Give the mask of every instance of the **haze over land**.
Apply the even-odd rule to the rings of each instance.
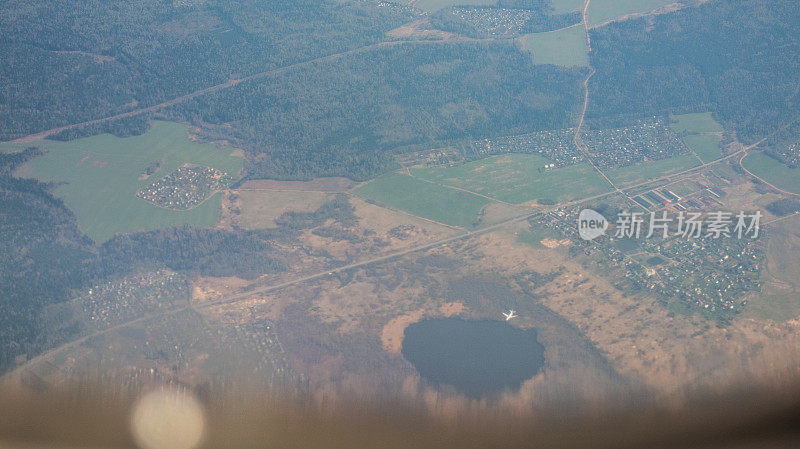
[[[485,387],[493,403],[530,410],[561,404],[585,404],[590,411],[631,392],[677,404],[692,392],[782,381],[798,367],[800,211],[800,45],[798,4],[778,0],[642,1],[497,0],[484,2],[422,1],[259,1],[61,0],[34,4],[16,0],[0,5],[3,63],[0,73],[0,367],[4,381],[32,388],[99,379],[128,392],[173,382],[198,391],[222,391],[243,385],[313,397],[397,395],[431,404],[466,404],[480,394],[471,389],[469,398],[445,380],[422,377],[402,353],[405,330],[416,323],[495,321],[527,331],[543,348],[543,361],[529,379]],[[620,212],[644,214],[761,214],[761,233],[747,238],[616,237]],[[590,207],[611,222],[606,236],[588,242],[577,235],[578,215]]]

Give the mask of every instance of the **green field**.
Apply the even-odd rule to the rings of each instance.
[[[673,158],[646,162],[632,166],[619,168],[605,171],[605,174],[619,187],[625,187],[638,184],[653,179],[673,174],[700,165],[700,162],[692,155],[684,155]]]
[[[675,121],[671,126],[677,133],[717,133],[723,131],[723,127],[715,120],[710,112],[706,112],[702,113],[694,113],[678,115],[671,117]]]
[[[800,194],[800,169],[795,168],[791,168],[772,158],[762,152],[750,154],[743,160],[744,167],[755,175],[765,180],[776,187],[793,193]]]
[[[569,28],[550,32],[537,33],[524,36],[523,41],[523,48],[531,53],[535,64],[551,64],[563,66],[578,66],[589,67],[588,46],[583,25],[577,25]]]
[[[784,321],[800,317],[800,216],[796,216],[770,226],[770,235],[767,242],[766,259],[762,266],[761,279],[764,283],[761,293],[749,299],[744,316],[770,319],[778,321]]]
[[[430,13],[449,7],[456,6],[492,6],[496,4],[498,0],[417,0],[414,5],[418,8]]]
[[[540,172],[538,170],[550,161],[538,155],[522,154],[508,154],[488,158],[468,163],[458,167],[415,169],[412,174],[420,178],[473,191],[509,203],[518,204],[536,200],[568,201],[593,196],[610,191],[608,184],[587,165],[582,164]]]
[[[720,136],[716,134],[698,134],[696,135],[689,135],[683,138],[686,145],[693,150],[704,163],[707,163],[716,160],[722,156],[719,145],[721,140]]]
[[[518,242],[530,247],[540,249],[544,249],[545,247],[541,242],[546,239],[557,239],[561,237],[554,231],[540,226],[533,226],[529,228],[518,232],[517,237]]]
[[[60,183],[54,191],[76,215],[80,229],[96,242],[104,242],[117,234],[187,224],[210,227],[217,221],[220,207],[220,196],[216,195],[195,208],[187,211],[175,211],[161,208],[136,197],[136,190],[151,181],[165,176],[185,163],[191,163],[214,167],[236,177],[242,169],[242,158],[230,156],[233,149],[195,143],[189,140],[186,127],[178,123],[155,122],[145,135],[127,138],[119,138],[106,134],[65,142],[45,141],[28,144],[0,144],[0,151],[35,146],[48,151],[46,155],[32,159],[17,171],[19,176],[32,177],[48,182]],[[147,180],[138,180],[144,168],[159,158],[164,160],[160,170]]]
[[[477,221],[483,207],[491,202],[491,200],[475,195],[440,186],[404,175],[393,173],[378,178],[356,189],[354,194],[382,205],[405,211],[414,215],[450,225],[471,228]]]
[[[590,25],[598,25],[613,19],[616,19],[632,13],[646,13],[665,5],[675,3],[675,0],[591,0],[588,11],[588,17]]]

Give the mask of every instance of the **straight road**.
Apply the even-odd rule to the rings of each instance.
[[[334,54],[329,55],[257,73],[243,78],[235,79],[186,94],[161,103],[98,119],[63,126],[42,131],[12,140],[13,143],[25,143],[44,139],[61,132],[81,127],[90,126],[158,111],[193,99],[201,96],[231,88],[248,81],[281,74],[299,68],[319,62],[329,62],[348,56],[367,52],[377,49],[407,44],[445,44],[471,42],[487,42],[493,39],[474,39],[461,36],[455,38],[439,40],[407,40],[385,41]]]
[[[540,208],[531,213],[513,217],[493,225],[478,230],[466,232],[426,244],[357,262],[320,272],[301,276],[297,278],[276,284],[255,288],[249,291],[232,294],[221,300],[197,305],[183,305],[156,314],[144,316],[125,323],[94,332],[39,355],[1,377],[0,381],[10,381],[18,378],[27,369],[52,357],[60,351],[74,348],[93,338],[162,317],[173,315],[184,311],[210,308],[215,306],[234,303],[251,297],[257,294],[269,293],[307,282],[328,277],[335,274],[394,259],[493,231],[510,224],[522,222],[541,214],[557,209],[575,206],[619,193],[615,191],[610,191],[605,193],[568,202],[545,208]],[[762,142],[758,142],[733,154],[688,170],[630,186],[621,190],[630,190],[645,185],[672,180],[676,177],[693,172],[738,156]]]

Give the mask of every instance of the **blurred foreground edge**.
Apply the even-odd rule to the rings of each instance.
[[[651,403],[625,406],[610,403],[607,412],[529,413],[497,409],[490,406],[477,406],[445,416],[408,401],[385,400],[353,402],[339,400],[324,404],[314,400],[284,399],[251,392],[197,400],[204,416],[201,442],[192,446],[202,448],[260,448],[264,447],[353,448],[455,447],[638,448],[708,447],[713,448],[800,447],[800,383],[795,388],[768,391],[739,389],[726,395],[699,395],[684,406],[668,408]],[[88,391],[62,388],[60,392],[0,389],[0,448],[157,448],[162,446],[143,444],[131,427],[138,398],[117,398],[98,387]],[[156,410],[153,417],[169,436],[180,436],[182,424],[174,424]]]

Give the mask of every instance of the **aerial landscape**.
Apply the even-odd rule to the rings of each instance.
[[[331,409],[347,401],[408,403],[436,416],[554,414],[567,417],[651,404],[678,412],[701,397],[796,385],[800,370],[800,4],[781,0],[279,0],[57,0],[35,3],[11,0],[0,3],[0,242],[0,387],[44,395],[69,391],[80,402],[94,387],[123,402],[166,386],[190,394],[208,407],[227,398],[274,395]],[[136,436],[139,447],[225,447],[206,445],[150,445]],[[0,446],[10,431],[0,423]],[[308,441],[279,447],[318,446]]]

